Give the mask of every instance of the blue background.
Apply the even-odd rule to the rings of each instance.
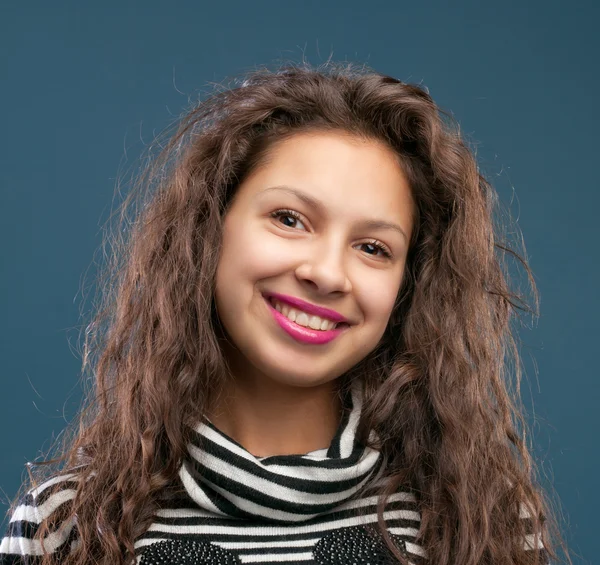
[[[89,309],[104,224],[110,212],[117,178],[136,164],[142,150],[194,100],[228,77],[264,64],[306,59],[315,65],[331,58],[365,63],[382,72],[426,86],[439,105],[451,111],[477,152],[479,163],[518,222],[541,295],[541,317],[520,330],[525,374],[522,391],[533,433],[534,453],[552,496],[559,497],[565,535],[575,563],[591,563],[598,527],[598,375],[599,263],[598,100],[600,40],[595,24],[600,14],[593,2],[406,2],[402,1],[340,2],[229,1],[224,3],[135,1],[86,3],[64,1],[5,3],[0,18],[2,129],[0,159],[1,312],[0,351],[2,462],[0,469],[0,509],[3,515],[25,474],[24,463],[37,457],[75,414],[80,398],[78,337]]]

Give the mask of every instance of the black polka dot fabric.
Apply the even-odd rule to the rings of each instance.
[[[201,542],[190,540],[168,540],[157,542],[151,545],[143,552],[140,565],[237,565],[241,564],[240,559],[234,554],[211,543]]]
[[[315,562],[319,565],[396,565],[398,562],[387,547],[381,535],[370,528],[362,526],[355,526],[337,530],[323,537],[315,546],[313,554]],[[403,555],[407,556],[405,542],[398,535],[390,534],[393,541]]]

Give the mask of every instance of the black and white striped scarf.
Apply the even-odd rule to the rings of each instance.
[[[377,469],[381,461],[381,454],[357,441],[356,432],[361,411],[362,395],[360,386],[354,384],[344,403],[346,409],[329,448],[298,455],[280,455],[265,457],[256,457],[235,441],[220,431],[208,420],[197,426],[193,440],[188,446],[189,458],[181,467],[180,478],[187,492],[197,505],[217,515],[245,519],[256,519],[270,522],[297,523],[309,520],[332,510],[355,495]]]

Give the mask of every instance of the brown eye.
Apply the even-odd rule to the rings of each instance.
[[[378,250],[380,250],[385,257],[390,258],[392,257],[391,253],[387,247],[382,243],[376,240],[372,240],[372,241],[366,243],[360,244],[362,245],[369,245],[376,248]]]
[[[286,225],[289,228],[293,228],[297,220],[294,217],[287,214],[283,214],[278,218],[284,218],[291,221],[289,223],[282,220],[281,223]],[[292,218],[291,220],[289,219]]]
[[[277,210],[271,213],[270,216],[276,218],[282,218],[289,217],[293,218],[297,221],[302,222],[302,216],[297,212],[293,210],[285,209],[280,209],[282,210]],[[295,227],[289,225],[285,227]]]

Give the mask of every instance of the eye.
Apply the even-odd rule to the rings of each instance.
[[[271,218],[293,218],[290,224],[294,224],[296,222],[300,222],[303,226],[302,221],[302,217],[299,213],[294,210],[290,210],[284,209],[286,210],[276,210],[273,212],[271,212]],[[289,228],[293,228],[293,225],[285,224]]]
[[[388,259],[392,259],[392,254],[389,249],[388,246],[375,239],[359,244],[361,245],[368,245],[375,249],[375,253],[369,253],[369,255],[377,256],[377,251],[381,251],[384,257]]]

